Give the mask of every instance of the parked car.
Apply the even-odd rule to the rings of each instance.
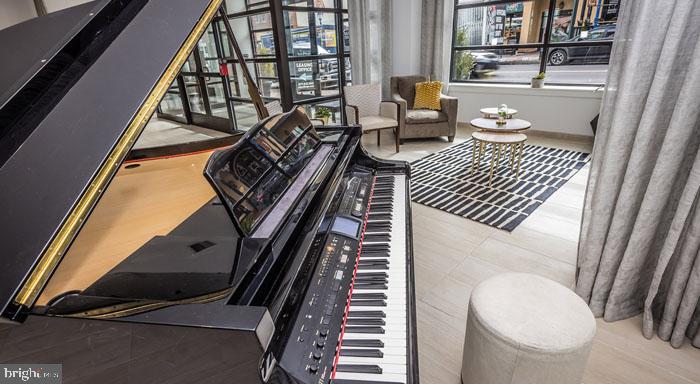
[[[475,65],[471,73],[470,77],[474,78],[478,78],[497,70],[499,67],[499,56],[493,52],[483,51],[473,51],[471,53],[475,60]]]
[[[612,46],[610,45],[597,45],[593,46],[585,45],[580,46],[560,47],[553,47],[549,49],[548,56],[548,62],[552,65],[560,65],[577,62],[583,63],[590,62],[595,62],[608,63]],[[579,36],[566,40],[566,42],[579,42],[612,40],[614,36],[616,25],[609,25],[591,29],[585,37]]]

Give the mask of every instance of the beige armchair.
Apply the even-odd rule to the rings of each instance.
[[[380,140],[381,130],[390,129],[395,131],[396,139],[396,152],[399,152],[399,146],[400,126],[398,118],[399,116],[399,104],[393,101],[381,101],[381,84],[363,84],[359,85],[346,86],[343,88],[344,92],[346,121],[350,124],[357,124],[361,126],[363,133],[377,131],[377,145],[380,146]]]
[[[441,111],[437,111],[425,109],[414,110],[413,107],[415,96],[415,84],[419,82],[429,81],[427,76],[415,75],[417,76],[405,76],[391,77],[391,94],[392,100],[399,103],[399,123],[400,139],[446,136],[451,143],[454,139],[456,128],[458,102],[457,98],[444,95],[441,95]]]

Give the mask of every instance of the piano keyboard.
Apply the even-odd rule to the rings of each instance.
[[[333,371],[333,383],[337,384],[386,382],[391,383],[407,383],[408,368],[407,359],[407,319],[409,315],[407,311],[406,254],[406,184],[405,175],[381,175],[376,177],[355,277],[346,314],[343,332],[339,344],[339,355]]]

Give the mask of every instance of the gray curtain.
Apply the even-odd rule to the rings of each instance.
[[[422,75],[430,75],[433,79],[442,81],[444,85],[443,93],[447,92],[447,86],[449,83],[449,71],[451,47],[453,8],[454,3],[453,0],[423,0],[421,14],[420,71]]]
[[[643,335],[652,338],[655,321],[658,326],[658,336],[678,348],[687,336],[695,347],[700,347],[698,327],[700,320],[700,151],[700,9],[694,0],[623,2],[614,43],[605,94],[603,100],[585,203],[579,251],[576,290],[589,304],[595,315],[612,321],[643,313]]]
[[[389,80],[392,69],[392,52],[390,43],[392,34],[392,4],[390,0],[348,0],[348,11],[350,35],[350,49],[352,84],[359,84],[381,83],[383,96],[386,101],[389,96]]]

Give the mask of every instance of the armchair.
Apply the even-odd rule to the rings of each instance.
[[[406,138],[418,138],[442,136],[446,136],[451,143],[454,139],[456,129],[458,101],[457,98],[444,95],[441,95],[441,111],[437,111],[425,109],[414,110],[413,107],[415,96],[415,84],[419,82],[429,81],[427,76],[415,75],[417,76],[405,76],[391,77],[391,99],[399,104],[399,124],[400,140]]]
[[[381,101],[381,84],[363,84],[363,85],[344,86],[345,113],[348,124],[357,124],[361,126],[363,133],[377,131],[377,145],[380,146],[380,138],[381,130],[387,129],[391,129],[395,131],[396,139],[396,152],[399,152],[399,144],[400,128],[398,119],[400,107],[395,101]]]

